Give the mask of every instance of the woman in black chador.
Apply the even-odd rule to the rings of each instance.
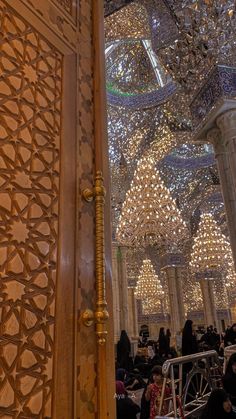
[[[228,396],[224,389],[216,389],[212,391],[212,392],[204,409],[201,419],[231,419],[235,418],[236,419],[236,415],[232,410],[232,405]]]
[[[182,339],[182,354],[183,356],[188,355],[194,354],[194,353],[198,352],[198,348],[196,336],[193,330],[193,324],[192,320],[186,320],[185,325],[183,330]]]
[[[170,344],[171,334],[170,329],[167,329],[166,334],[167,348],[167,352],[168,350],[167,354],[167,356],[170,351]]]
[[[129,338],[125,330],[123,330],[121,331],[120,340],[118,341],[117,348],[117,361],[119,368],[124,368],[127,372],[129,369],[129,359],[131,350],[131,346]]]
[[[159,355],[162,356],[164,355],[165,357],[167,354],[167,340],[164,331],[164,327],[161,327],[160,329],[158,342],[159,344]]]
[[[229,359],[225,374],[223,378],[223,386],[225,390],[229,395],[231,401],[234,406],[236,406],[236,353],[233,353]]]

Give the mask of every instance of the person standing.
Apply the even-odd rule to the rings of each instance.
[[[196,336],[193,329],[193,324],[192,320],[186,320],[183,331],[182,338],[182,354],[183,356],[188,355],[190,355],[198,352],[198,346]]]
[[[167,356],[170,351],[170,345],[171,333],[169,327],[166,332],[167,351]]]
[[[121,332],[120,339],[117,344],[117,359],[118,367],[121,368],[126,369],[124,370],[129,371],[129,366],[130,362],[129,361],[131,349],[131,344],[128,336],[125,330],[122,330]]]
[[[149,384],[145,393],[145,395],[146,401],[150,402],[150,419],[155,419],[156,415],[157,415],[159,410],[160,404],[161,395],[163,382],[162,367],[158,366],[155,366],[152,370],[152,379],[153,383]],[[161,414],[164,415],[168,413],[168,409],[169,403],[168,401],[164,401],[164,402]],[[164,394],[164,398],[168,398],[171,394],[170,389],[167,385]]]
[[[164,327],[161,327],[160,330],[159,334],[159,338],[158,343],[159,341],[159,355],[162,357],[167,355],[167,341],[164,329]]]

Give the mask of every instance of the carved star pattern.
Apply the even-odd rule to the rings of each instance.
[[[9,8],[6,13],[4,0],[0,0],[0,19],[4,34],[2,41],[2,53],[0,57],[0,74],[5,74],[1,80],[0,105],[0,222],[1,244],[0,325],[1,323],[0,350],[1,363],[0,380],[0,392],[5,391],[7,396],[0,398],[0,411],[7,411],[8,417],[36,417],[51,416],[51,412],[44,413],[43,408],[51,397],[51,377],[47,376],[44,383],[39,376],[53,357],[53,345],[54,335],[49,332],[47,324],[54,324],[53,304],[55,285],[55,260],[58,232],[57,228],[58,220],[57,206],[59,195],[59,175],[57,171],[60,153],[60,113],[62,56],[29,25]],[[37,397],[37,412],[33,399]],[[54,87],[50,87],[53,79]],[[49,369],[43,374],[49,374]]]

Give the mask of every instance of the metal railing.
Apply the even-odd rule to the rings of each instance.
[[[160,417],[163,410],[164,403],[169,405],[169,412],[165,415],[166,417],[185,418],[189,417],[201,411],[207,400],[211,391],[215,388],[221,385],[222,368],[221,368],[217,352],[213,350],[209,351],[181,357],[165,361],[162,368],[164,378],[159,408],[159,415]],[[167,398],[165,396],[165,389],[168,384],[171,389],[171,396]]]

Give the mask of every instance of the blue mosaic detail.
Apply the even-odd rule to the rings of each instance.
[[[200,156],[189,158],[179,158],[181,157],[171,155],[171,154],[167,156],[163,159],[163,163],[178,169],[196,169],[194,170],[211,166],[215,164],[215,160],[214,153],[213,153],[206,156]]]
[[[221,99],[234,99],[236,96],[236,68],[222,65],[216,65],[213,69],[205,82],[195,97],[190,105],[190,109],[192,117],[194,128],[198,128],[199,126],[208,115],[211,111]]]
[[[161,264],[162,268],[170,266],[175,267],[180,266],[184,266],[186,262],[184,257],[183,254],[177,253],[167,253],[161,257]]]
[[[138,94],[126,95],[122,95],[107,91],[107,99],[109,104],[115,106],[128,107],[132,109],[142,109],[159,106],[167,101],[177,90],[177,85],[173,82],[171,82],[159,89],[152,92]]]
[[[195,274],[195,278],[197,281],[204,280],[221,280],[222,278],[222,273],[216,270],[208,270],[210,271],[200,272],[196,272]]]

